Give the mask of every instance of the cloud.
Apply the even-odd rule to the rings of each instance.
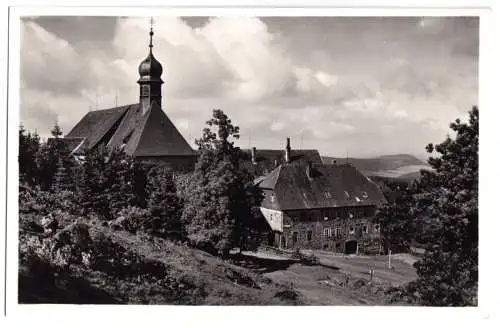
[[[213,108],[222,108],[241,129],[241,145],[246,147],[249,139],[258,148],[282,147],[286,135],[304,147],[319,149],[323,154],[342,155],[347,147],[352,156],[391,152],[422,152],[426,142],[442,140],[448,129],[448,123],[477,103],[477,63],[478,21],[446,18],[332,18],[310,19],[304,25],[301,19],[238,17],[201,18],[193,20],[174,17],[159,17],[155,19],[154,55],[164,66],[163,109],[191,143],[198,136]],[[48,19],[31,19],[23,22],[21,57],[21,118],[27,129],[37,129],[46,135],[57,118],[66,132],[97,102],[99,109],[138,102],[137,66],[146,57],[148,49],[148,20],[140,18],[77,19],[61,17],[55,21]],[[104,24],[110,28],[102,35],[97,35],[99,24]]]
[[[78,64],[82,62],[79,55],[68,42],[57,37],[53,34],[45,30],[33,22],[28,22],[22,25],[21,38],[22,38],[21,53],[21,74],[24,85],[29,88],[35,88],[41,90],[57,90],[63,93],[78,93],[78,90],[89,83],[89,76],[87,68]]]

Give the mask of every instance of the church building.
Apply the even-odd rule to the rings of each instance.
[[[103,146],[109,149],[123,149],[125,153],[140,160],[165,163],[176,171],[187,171],[192,170],[197,158],[197,154],[191,147],[162,109],[162,79],[163,67],[153,54],[153,28],[150,32],[149,54],[140,64],[138,70],[140,76],[138,81],[139,91],[138,103],[106,109],[91,111],[84,116],[63,139],[73,156],[81,156],[88,150]]]

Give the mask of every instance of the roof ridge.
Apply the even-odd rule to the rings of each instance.
[[[131,108],[129,107],[133,105],[127,105],[128,106],[116,107],[111,109],[107,109],[110,111],[114,109],[126,109],[120,115],[115,122],[111,125],[110,129],[117,123],[119,125],[126,114],[130,109]],[[101,137],[96,140],[95,140],[93,144],[89,145],[91,148],[98,144],[105,136],[107,132],[105,132],[105,133],[101,135]],[[112,133],[116,132],[116,130]],[[127,107],[129,108],[124,108]]]
[[[123,109],[123,108],[132,106],[139,105],[139,103],[131,103],[133,104],[129,104],[118,106],[112,107],[104,109],[94,110],[87,112],[86,116],[87,115],[93,113],[102,113],[108,111],[112,111],[118,109]]]
[[[273,190],[275,190],[275,189],[278,184],[278,180],[279,180],[281,175],[281,171],[283,164],[280,164],[277,168],[278,172],[277,173],[278,176],[277,176]],[[274,192],[274,196],[276,204],[277,204],[278,208],[281,208],[279,196],[278,195],[279,193]]]
[[[133,153],[135,155],[143,138],[144,138],[144,134],[143,132],[149,118],[151,114],[153,108],[153,104],[157,103],[153,101],[154,102],[150,104],[150,106],[149,110],[145,113],[145,117],[143,117],[138,127],[139,129],[134,128],[131,133],[139,133],[139,138],[135,146]]]

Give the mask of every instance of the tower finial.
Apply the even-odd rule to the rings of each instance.
[[[149,31],[150,38],[149,49],[150,47],[150,52],[152,52],[153,42],[152,44],[152,39],[154,34],[153,29],[153,23],[154,25],[153,17],[150,17],[150,33]]]

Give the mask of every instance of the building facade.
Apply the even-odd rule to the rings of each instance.
[[[272,231],[268,243],[272,246],[285,249],[319,249],[342,253],[378,253],[380,249],[380,226],[372,222],[378,207],[385,203],[385,198],[377,185],[351,165],[299,163],[283,163],[262,179],[255,180],[264,197],[261,206],[261,211]]]

